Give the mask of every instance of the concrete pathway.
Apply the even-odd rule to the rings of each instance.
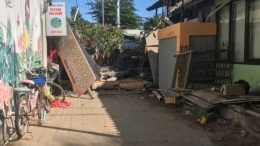
[[[68,101],[72,102],[72,106],[65,109],[57,108],[53,108],[51,112],[47,115],[47,119],[50,123],[45,124],[41,126],[34,125],[30,126],[31,135],[27,133],[21,140],[9,143],[8,146],[84,146],[150,146],[209,146],[213,145],[209,138],[211,134],[206,131],[195,122],[186,118],[180,113],[176,113],[173,108],[167,108],[154,97],[150,97],[146,96],[146,99],[140,99],[141,95],[135,94],[130,94],[126,95],[104,95],[89,101],[89,98],[67,98]]]

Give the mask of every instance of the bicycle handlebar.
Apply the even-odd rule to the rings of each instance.
[[[21,73],[25,71],[28,71],[31,75],[35,76],[39,75],[32,72],[31,71],[30,69],[24,68],[23,69],[18,72]]]

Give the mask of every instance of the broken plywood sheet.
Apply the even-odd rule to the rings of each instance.
[[[191,93],[191,94],[196,96],[207,102],[211,104],[219,104],[227,101],[227,99],[221,97],[215,94],[213,93],[215,92],[203,90],[198,90]]]
[[[184,99],[189,101],[203,108],[210,108],[214,107],[214,105],[209,103],[208,102],[201,99],[196,96],[195,96],[191,94],[181,94],[181,95]]]
[[[219,93],[214,92],[205,90],[198,90],[191,93],[191,94],[209,103],[213,105],[222,104],[236,104],[250,102],[256,102],[260,101],[260,97],[258,96],[234,96],[234,98],[232,99],[226,99],[225,96],[224,96]]]

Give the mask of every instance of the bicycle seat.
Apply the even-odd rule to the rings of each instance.
[[[14,88],[13,91],[18,92],[29,92],[31,90],[27,88]]]
[[[35,84],[34,81],[26,79],[24,80],[22,80],[21,79],[20,84],[29,84],[34,85]]]

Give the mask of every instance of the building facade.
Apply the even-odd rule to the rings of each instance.
[[[217,25],[217,29],[216,44],[220,44],[224,42],[229,44],[229,45],[233,50],[232,57],[233,55],[233,63],[232,78],[234,82],[241,79],[248,81],[250,84],[252,91],[260,89],[260,76],[257,74],[260,70],[260,41],[257,41],[259,38],[258,34],[260,33],[260,0],[182,0],[165,0],[161,0],[156,3],[148,8],[147,9],[148,11],[157,9],[163,6],[163,11],[164,15],[168,17],[173,23],[184,22],[215,22]],[[185,4],[182,7],[182,2]]]

